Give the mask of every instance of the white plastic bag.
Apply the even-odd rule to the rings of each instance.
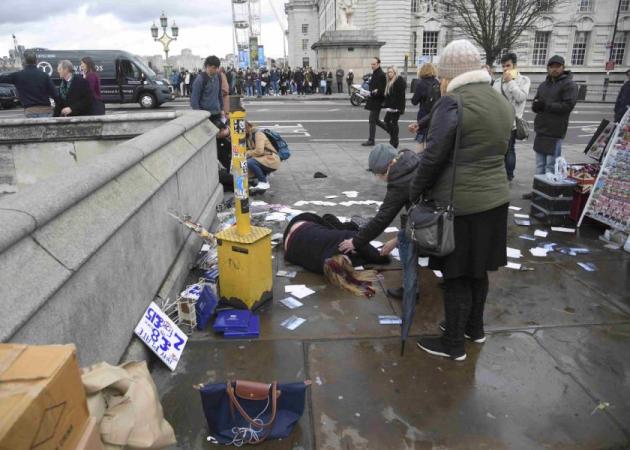
[[[568,174],[568,163],[564,157],[558,157],[555,161],[554,173],[548,172],[546,174],[547,179],[553,182],[558,183],[564,182],[567,178]]]

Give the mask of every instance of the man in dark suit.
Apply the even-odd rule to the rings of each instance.
[[[385,74],[381,68],[381,62],[378,57],[374,57],[371,63],[371,67],[373,71],[369,84],[370,95],[367,99],[365,109],[370,110],[369,123],[369,140],[361,144],[364,146],[373,146],[375,143],[376,126],[379,121],[380,112],[384,99],[384,94],[386,86],[386,78]]]
[[[57,70],[61,79],[61,83],[59,87],[59,94],[55,108],[55,117],[80,116],[90,115],[92,107],[92,92],[86,79],[74,72],[74,65],[68,60],[62,60],[59,64]]]

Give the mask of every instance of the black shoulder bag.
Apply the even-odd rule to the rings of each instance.
[[[416,245],[419,255],[445,256],[453,252],[455,248],[454,223],[454,207],[453,203],[456,172],[456,159],[461,140],[461,135],[463,112],[461,97],[457,95],[458,121],[452,160],[453,172],[452,170],[450,199],[446,206],[438,205],[433,201],[422,200],[415,204],[409,209],[406,230],[407,237]]]

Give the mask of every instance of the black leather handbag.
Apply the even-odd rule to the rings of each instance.
[[[453,169],[451,183],[450,199],[447,205],[440,205],[433,201],[423,199],[409,208],[406,229],[407,237],[415,244],[419,255],[445,256],[453,252],[455,248],[454,221],[455,217],[453,203],[456,172],[456,156],[460,145],[463,111],[461,97],[457,95],[458,121],[452,160]]]

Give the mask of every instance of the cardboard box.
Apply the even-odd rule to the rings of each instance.
[[[74,450],[81,437],[89,416],[84,389],[82,384],[74,345],[32,346],[12,344],[0,344],[0,450],[20,450],[24,449],[49,450]]]
[[[83,434],[76,447],[76,450],[103,450],[104,448],[101,439],[100,432],[100,428],[95,417],[90,417],[84,429]]]

